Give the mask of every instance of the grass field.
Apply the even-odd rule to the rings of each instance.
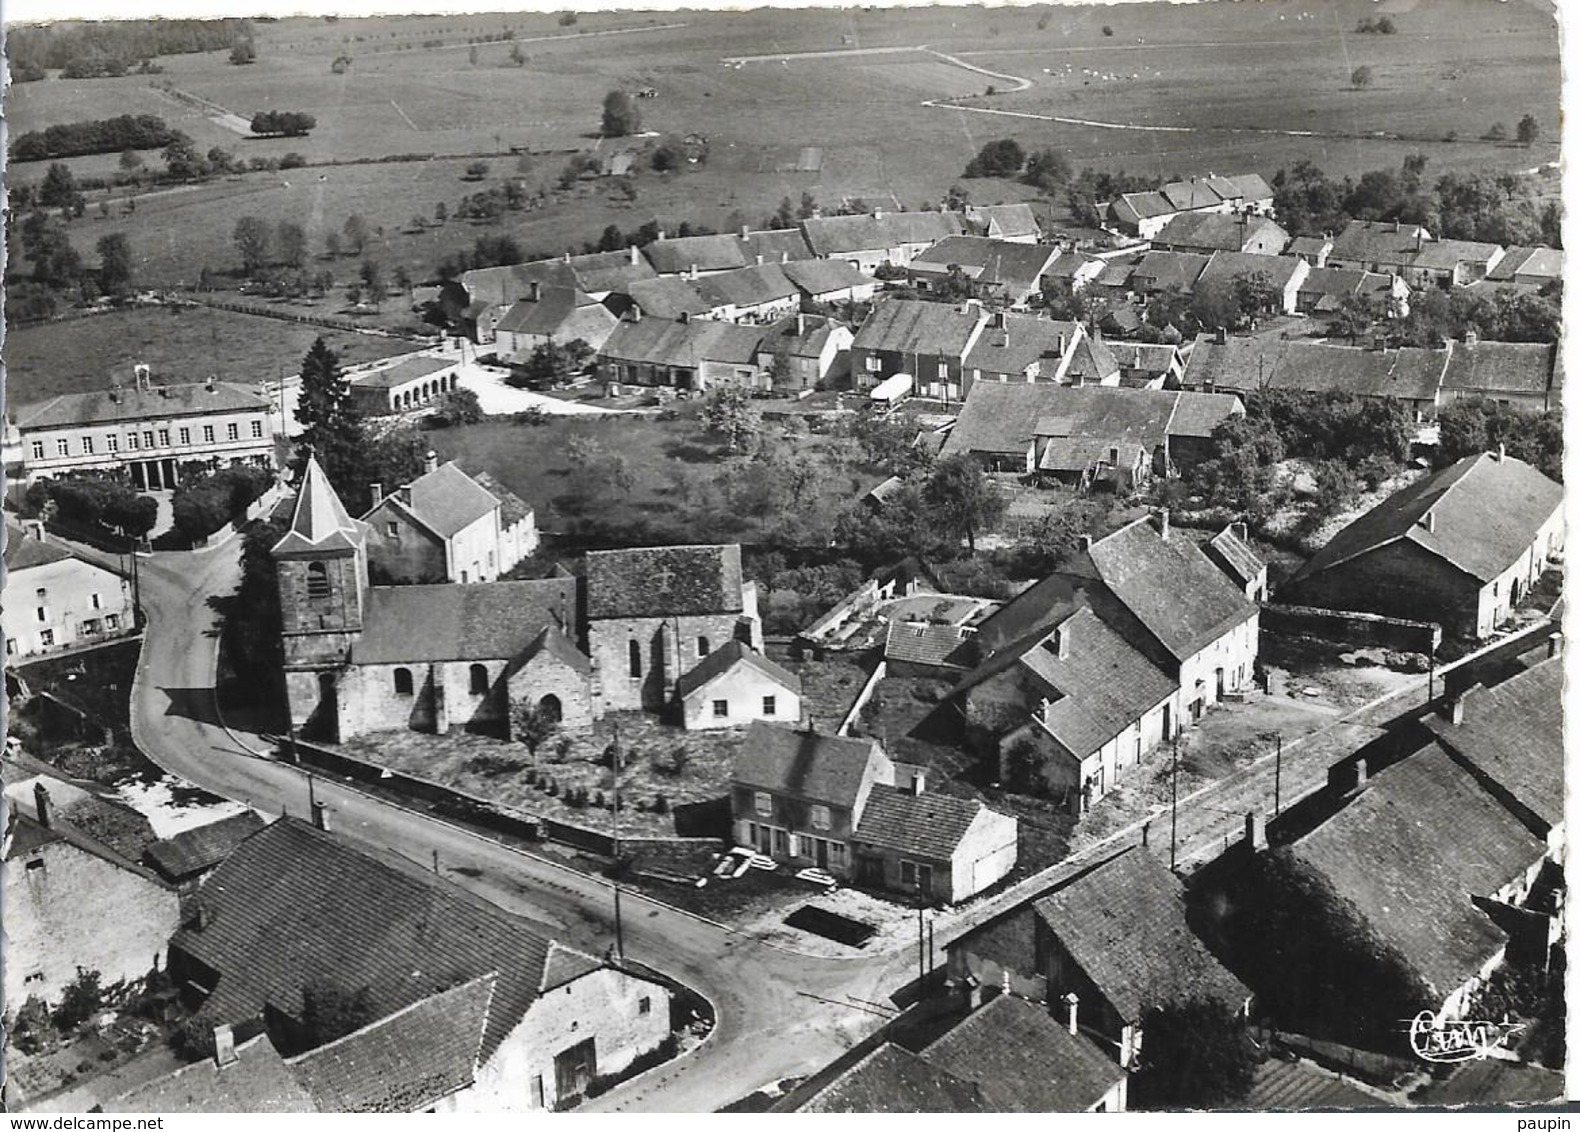
[[[347,365],[411,351],[410,342],[346,333],[214,310],[189,308],[140,308],[8,332],[4,345],[8,404],[20,405],[61,394],[108,388],[113,376],[130,385],[132,366],[139,361],[148,363],[157,382],[200,381],[211,375],[252,386],[294,371],[314,340],[320,333]]]
[[[610,222],[628,230],[653,217],[723,226],[736,209],[754,221],[807,189],[828,206],[848,197],[915,208],[936,204],[983,141],[1002,136],[1065,150],[1073,162],[1166,175],[1278,168],[1308,157],[1332,175],[1397,166],[1405,152],[1425,151],[1435,169],[1528,168],[1556,158],[1560,71],[1553,15],[1532,0],[1497,5],[1479,0],[1337,0],[1332,4],[1282,0],[1253,5],[1227,4],[588,14],[567,30],[551,14],[349,20],[289,19],[257,26],[258,63],[234,68],[221,53],[163,58],[164,75],[12,85],[5,106],[13,131],[123,112],[160,113],[206,148],[216,144],[247,157],[301,151],[311,160],[342,162],[401,154],[434,155],[425,162],[250,174],[200,188],[145,196],[133,217],[83,220],[72,226],[84,252],[106,231],[127,231],[149,285],[189,283],[200,266],[234,267],[231,232],[239,215],[303,221],[316,248],[355,211],[384,231],[372,251],[421,278],[480,231],[462,222],[408,234],[407,220],[477,189],[461,181],[464,156],[521,147],[546,153],[524,177],[532,189],[557,176],[567,149],[595,149],[600,100],[610,88],[655,87],[659,97],[639,102],[648,130],[707,135],[709,161],[668,177],[642,172],[634,206],[586,183],[542,210],[513,214],[487,231],[511,232],[527,249],[552,254],[596,236]],[[245,139],[152,87],[162,81],[246,116],[259,108],[306,109],[320,124],[308,139]],[[921,105],[948,96],[972,106],[1131,125],[1182,127],[1190,133],[1108,129]],[[1010,87],[919,50],[860,55],[871,48],[924,47],[1033,82],[1027,91],[984,97],[987,86]],[[1526,112],[1536,116],[1543,137],[1528,149],[1476,141],[1495,120],[1511,127]],[[1008,181],[971,182],[977,201],[1024,199],[1031,191]],[[512,66],[506,42],[480,44],[473,64],[468,37],[514,32],[526,60]],[[1396,36],[1354,35],[1357,20],[1388,12],[1400,27]],[[820,173],[781,172],[801,146],[824,149]],[[71,161],[81,173],[108,171],[117,159],[111,154]],[[1349,72],[1365,62],[1376,78],[1365,91],[1350,90]],[[518,174],[509,154],[492,159],[491,181]],[[331,74],[330,61],[344,51],[355,59],[346,74]],[[22,182],[43,176],[44,162],[14,168]],[[727,66],[726,57],[787,55]],[[794,59],[796,52],[844,53]],[[1095,80],[1082,69],[1123,78]]]

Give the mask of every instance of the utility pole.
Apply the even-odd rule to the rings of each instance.
[[[619,832],[620,810],[620,780],[621,756],[618,723],[615,723],[611,758],[613,774],[613,841],[615,874],[612,878],[613,886],[615,929],[615,947],[617,963],[623,970],[624,962],[623,939],[623,924],[621,912],[621,893],[618,876],[620,864],[620,839]]]
[[[918,904],[918,966],[919,970],[918,987],[918,999],[925,993],[926,967],[926,955],[924,929],[924,907]]]
[[[1172,743],[1171,796],[1170,866],[1171,871],[1175,869],[1177,862],[1177,786],[1178,764],[1178,734],[1176,730]]]
[[[1277,744],[1275,758],[1275,818],[1281,813],[1281,772],[1282,738],[1281,733],[1277,738]]]

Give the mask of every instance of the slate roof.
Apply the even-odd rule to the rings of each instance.
[[[739,545],[707,544],[589,551],[584,558],[588,618],[593,619],[637,617],[646,618],[743,611],[743,581]]]
[[[812,1113],[958,1113],[990,1111],[977,1089],[904,1048],[884,1042],[798,1106],[794,1111]]]
[[[1265,276],[1269,285],[1281,292],[1287,287],[1299,271],[1310,269],[1300,260],[1292,257],[1235,251],[1218,251],[1213,253],[1211,259],[1198,278],[1197,283],[1218,280],[1231,280],[1258,275]]]
[[[1082,971],[1126,1023],[1138,1022],[1152,1008],[1202,997],[1238,1010],[1251,992],[1214,957],[1186,923],[1182,883],[1145,848],[1134,846],[1033,904],[1035,910]]]
[[[1362,396],[1382,396],[1421,401],[1435,401],[1448,351],[1413,348],[1379,350],[1278,339],[1231,337],[1221,344],[1206,334],[1197,337],[1182,382],[1191,387],[1203,386],[1252,394],[1268,389],[1347,393]]]
[[[251,1021],[269,1006],[293,1018],[300,1014],[303,988],[321,980],[352,989],[366,987],[381,1018],[483,975],[498,973],[478,1058],[486,1061],[535,1000],[550,944],[513,917],[402,860],[370,857],[296,819],[282,818],[248,840],[207,878],[199,896],[206,918],[203,928],[184,927],[172,938],[171,949],[190,956],[219,977],[197,1015],[207,1023]]]
[[[1536,277],[1545,280],[1562,279],[1564,254],[1561,250],[1544,247],[1513,246],[1506,249],[1503,257],[1488,273],[1487,278],[1493,280],[1511,280],[1518,276]]]
[[[501,502],[451,460],[414,480],[403,489],[392,493],[386,498],[412,515],[416,520],[442,538],[452,538],[467,527],[490,514],[499,507]]]
[[[624,291],[649,319],[674,320],[684,315],[707,314],[715,305],[702,295],[692,281],[678,276],[662,276],[654,279],[633,281],[624,288]]]
[[[391,389],[430,375],[455,368],[458,362],[451,360],[428,356],[419,356],[405,359],[393,365],[354,375],[350,379],[350,385],[360,388]]]
[[[362,632],[352,649],[352,664],[401,664],[448,660],[508,660],[522,654],[546,627],[574,627],[577,609],[577,584],[575,578],[551,578],[527,581],[501,581],[463,585],[450,583],[375,587],[366,590]]]
[[[763,334],[762,329],[706,319],[675,322],[643,317],[640,321],[621,321],[599,350],[599,358],[694,369],[706,362],[729,364],[750,364]]]
[[[886,633],[884,655],[886,660],[940,667],[962,669],[969,667],[966,645],[970,638],[957,626],[896,620],[889,623]]]
[[[157,385],[147,390],[135,388],[108,389],[58,395],[50,399],[17,406],[14,412],[15,425],[20,431],[68,426],[106,425],[126,421],[139,421],[207,414],[268,411],[270,403],[250,387],[230,382],[214,382],[211,389],[207,383]]]
[[[315,457],[309,456],[296,495],[289,530],[272,548],[272,553],[293,552],[355,551],[364,544],[368,525],[350,517]]]
[[[1421,236],[1421,246],[1432,239],[1419,225],[1381,221],[1351,220],[1333,239],[1333,247],[1329,257],[1343,261],[1356,260],[1396,266],[1408,264],[1418,252],[1417,234]]]
[[[840,737],[822,732],[801,731],[755,720],[749,726],[734,765],[733,780],[741,785],[790,795],[817,802],[853,807],[870,761],[881,758],[879,745],[873,739]]]
[[[1234,215],[1212,212],[1186,212],[1173,216],[1152,239],[1154,245],[1160,247],[1179,247],[1190,250],[1201,249],[1242,252],[1248,242],[1269,233],[1282,233],[1282,229],[1269,218],[1252,215]]]
[[[822,260],[808,259],[800,261],[791,261],[781,265],[781,269],[790,282],[813,298],[823,295],[874,284],[875,280],[844,260]]]
[[[978,236],[961,235],[947,238],[913,257],[910,269],[915,272],[945,273],[950,266],[958,266],[966,276],[979,284],[1010,287],[1025,291],[1035,290],[1044,272],[1060,251],[1052,245],[1030,244]]]
[[[964,232],[961,216],[952,212],[919,211],[915,212],[881,212],[869,215],[831,216],[805,219],[801,226],[810,248],[820,258],[865,251],[878,251],[910,244],[930,245],[946,237]]]
[[[1164,539],[1149,518],[1142,518],[1094,543],[1085,553],[1102,582],[1176,660],[1183,661],[1257,613],[1257,606],[1243,595],[1188,536],[1178,533]]]
[[[1472,902],[1472,896],[1490,896],[1542,858],[1547,847],[1435,744],[1372,776],[1362,791],[1335,815],[1289,846],[1292,856],[1320,873],[1384,943],[1391,946],[1443,997],[1470,979],[1507,941],[1505,933]]]
[[[321,1111],[266,1035],[261,1034],[236,1046],[237,1062],[220,1068],[211,1057],[181,1067],[102,1104],[106,1113],[308,1113]]]
[[[1155,290],[1177,289],[1188,292],[1192,289],[1208,265],[1210,257],[1196,253],[1163,251],[1148,251],[1130,274],[1130,285],[1139,288],[1144,287]],[[1100,281],[1106,282],[1103,276]]]
[[[1003,327],[991,322],[984,327],[964,359],[963,365],[968,370],[980,370],[987,374],[1024,374],[1032,364],[1047,359],[1040,375],[1043,380],[1050,380],[1061,359],[1077,345],[1082,333],[1078,323],[1045,319],[1034,315],[1002,312]]]
[[[791,229],[748,231],[741,238],[744,253],[748,258],[748,262],[755,262],[757,256],[763,256],[763,262],[789,263],[813,260],[813,253],[799,227]]]
[[[700,271],[720,271],[744,267],[755,260],[748,260],[739,238],[729,234],[716,234],[665,239],[654,241],[644,246],[642,250],[648,261],[659,274],[681,274],[689,271],[694,267]]]
[[[953,1075],[975,1084],[992,1105],[993,1111],[1043,1113],[1086,1111],[1101,1100],[1128,1075],[1084,1034],[1070,1035],[1067,1024],[1051,1016],[1048,1006],[1033,1003],[1012,994],[1000,994],[926,1047],[922,1057]]]
[[[800,678],[742,642],[733,639],[712,651],[695,666],[678,679],[676,685],[677,694],[683,699],[705,687],[715,679],[743,664],[756,670],[782,687],[800,696],[802,687]]]
[[[1564,823],[1563,662],[1561,656],[1549,659],[1489,687],[1475,687],[1464,695],[1462,723],[1455,725],[1437,716],[1428,715],[1422,720],[1443,745],[1462,762],[1488,777],[1550,828]]]
[[[4,563],[8,572],[15,572],[72,558],[70,551],[62,546],[42,540],[29,534],[21,527],[12,523],[8,515],[5,527]],[[87,562],[83,564],[95,569],[103,569]]]
[[[858,841],[869,842],[880,848],[937,861],[950,861],[970,828],[984,812],[990,812],[979,800],[926,792],[917,795],[908,789],[876,783],[872,788],[853,836]]]
[[[499,976],[491,972],[413,1003],[359,1030],[291,1060],[291,1068],[321,1113],[401,1113],[421,1111],[473,1084],[485,1025]]]
[[[534,515],[534,511],[531,505],[505,487],[491,475],[485,471],[472,476],[473,480],[500,503],[502,525],[506,528],[512,527],[517,523]]]
[[[1493,580],[1531,546],[1539,529],[1562,504],[1563,488],[1520,460],[1483,453],[1466,457],[1401,489],[1343,528],[1289,580],[1291,585],[1404,538],[1485,584]],[[1434,530],[1428,531],[1422,521],[1431,511]]]
[[[700,277],[693,282],[693,288],[714,306],[733,305],[739,307],[752,307],[798,297],[799,291],[778,264],[765,264]]]
[[[144,858],[154,869],[169,880],[178,881],[195,876],[219,864],[244,840],[264,827],[264,820],[255,811],[247,810],[206,825],[182,831],[169,838],[155,842],[144,850]]]
[[[853,348],[880,351],[962,358],[966,353],[973,334],[987,317],[980,307],[970,306],[963,310],[949,305],[921,301],[892,299],[875,305],[854,337]]]
[[[1557,357],[1557,344],[1489,341],[1479,341],[1474,343],[1450,342],[1447,364],[1443,372],[1442,389],[1468,392],[1545,394],[1551,386]]]

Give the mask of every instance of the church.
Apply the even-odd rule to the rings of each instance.
[[[761,662],[762,636],[755,583],[743,578],[739,545],[668,546],[587,552],[582,571],[539,580],[371,586],[368,571],[369,524],[350,517],[316,460],[310,459],[302,476],[289,529],[273,548],[281,613],[286,692],[292,725],[302,734],[338,742],[377,731],[408,729],[442,734],[455,727],[509,734],[515,709],[535,703],[564,728],[588,728],[607,711],[639,710],[679,715],[680,682],[715,651],[733,642],[728,665],[756,683],[734,708],[720,699],[733,724],[783,709],[773,684],[783,670]]]

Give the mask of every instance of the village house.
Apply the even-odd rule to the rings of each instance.
[[[1117,342],[1105,340],[1107,349],[1119,367],[1118,385],[1125,388],[1158,390],[1178,388],[1184,371],[1184,363],[1178,346],[1166,343]]]
[[[1469,638],[1484,638],[1507,619],[1544,571],[1561,562],[1564,544],[1563,489],[1531,466],[1500,451],[1466,457],[1401,489],[1341,530],[1278,590],[1280,601],[1438,622],[1451,634]]]
[[[518,564],[538,551],[539,537],[534,509],[527,502],[507,488],[485,471],[477,473],[470,478],[500,502],[500,535],[498,547],[499,560]]]
[[[669,1037],[669,991],[662,985],[533,933],[523,923],[416,866],[356,852],[327,831],[284,817],[244,842],[202,885],[192,914],[170,940],[171,973],[195,1000],[196,1019],[216,1033],[216,1050],[263,1035],[289,1054],[288,1065],[319,1109],[329,1111],[551,1111],[584,1094],[595,1078],[618,1072]],[[336,1043],[318,1044],[306,1026],[305,997],[323,987],[366,992],[374,1021]]]
[[[800,228],[753,230],[744,225],[739,232],[740,240],[747,263],[778,263],[782,266],[788,263],[812,261],[816,258]]]
[[[1434,287],[1449,288],[1469,285],[1484,279],[1504,255],[1501,245],[1483,242],[1439,239],[1426,242],[1399,272],[1408,285],[1418,290]]]
[[[635,280],[653,278],[657,273],[635,246],[622,251],[571,255],[529,263],[474,269],[440,286],[439,307],[451,325],[480,344],[491,343],[494,329],[506,308],[531,296],[531,285],[575,289],[600,302]]]
[[[1487,273],[1486,278],[1490,282],[1509,283],[1538,288],[1563,280],[1563,251],[1546,247],[1512,246],[1504,250],[1504,254]]]
[[[375,584],[450,582],[461,583],[491,582],[510,571],[524,554],[535,552],[537,541],[535,522],[530,511],[510,528],[504,523],[502,502],[450,460],[441,465],[431,450],[427,455],[424,474],[385,495],[381,485],[373,485],[374,505],[360,520],[367,528],[366,550],[371,578]]]
[[[1260,603],[1266,601],[1268,592],[1268,566],[1252,548],[1248,525],[1242,521],[1236,521],[1202,544],[1202,550],[1235,584],[1249,601]]]
[[[880,286],[877,280],[843,260],[809,260],[784,262],[780,267],[785,275],[798,289],[806,301],[822,304],[871,302]]]
[[[606,300],[606,306],[623,319],[631,317],[633,309],[639,312],[639,317],[662,321],[675,321],[691,317],[711,317],[714,305],[700,293],[688,276],[660,276],[656,278],[632,281]]]
[[[708,319],[683,318],[674,322],[643,318],[635,311],[632,318],[622,321],[606,340],[597,357],[597,375],[604,383],[664,386],[701,393],[727,385],[757,390],[771,388],[771,378],[757,366],[757,352],[764,333],[761,329]]]
[[[101,1103],[98,1110],[108,1113],[222,1114],[227,1113],[309,1113],[321,1111],[305,1087],[265,1033],[237,1044],[233,1033],[220,1030],[212,1055],[169,1071]]]
[[[756,259],[749,259],[740,239],[731,233],[670,238],[661,233],[659,238],[643,247],[642,252],[648,262],[659,275],[684,275],[690,277],[740,269],[754,263]]]
[[[852,339],[852,377],[858,390],[868,391],[895,374],[909,374],[919,395],[942,400],[958,400],[963,394],[964,362],[990,318],[980,305],[969,303],[959,307],[919,301],[893,299],[877,304]]]
[[[978,894],[1004,878],[1013,869],[1018,853],[1018,824],[1015,818],[990,809],[978,800],[926,791],[924,774],[915,769],[907,785],[874,784],[851,837],[857,883],[893,892],[915,894],[929,900],[952,905]]]
[[[1021,202],[995,205],[968,205],[964,211],[964,220],[969,234],[999,240],[1023,243],[1036,243],[1040,241],[1042,233],[1031,203]]]
[[[1304,260],[1314,269],[1327,267],[1327,259],[1333,248],[1333,242],[1330,235],[1325,234],[1321,236],[1296,236],[1291,239],[1283,254]]]
[[[828,317],[796,313],[785,317],[768,329],[758,345],[757,366],[774,379],[775,388],[783,393],[832,387],[846,383],[850,375],[850,351],[855,336],[848,326]],[[786,367],[783,381],[774,375],[781,363]]]
[[[266,823],[255,811],[249,809],[230,816],[182,831],[148,845],[143,852],[143,862],[163,879],[184,893],[195,891],[199,881],[230,855],[241,842],[261,830]]]
[[[756,720],[799,725],[802,714],[802,688],[800,678],[739,640],[732,639],[715,648],[677,681],[676,694],[681,706],[681,722],[686,731],[742,726]]]
[[[1409,288],[1398,275],[1313,266],[1296,288],[1296,313],[1320,317],[1337,315],[1343,308],[1346,300],[1363,300],[1380,314],[1389,317],[1402,317],[1408,314]]]
[[[985,381],[1004,383],[1062,383],[1075,380],[1068,372],[1085,335],[1084,328],[1077,322],[1048,320],[1033,315],[994,310],[963,361],[964,392],[968,400],[974,384]]]
[[[1160,293],[1174,292],[1190,294],[1210,261],[1211,256],[1194,253],[1166,251],[1148,251],[1132,268],[1113,261],[1097,280],[1097,286],[1122,293],[1127,291],[1143,298]]]
[[[539,346],[550,345],[563,347],[579,339],[596,352],[617,324],[618,318],[607,306],[573,287],[545,286],[532,279],[527,296],[505,307],[494,329],[495,353],[503,364],[525,365]]]
[[[1079,251],[1066,251],[1059,254],[1048,266],[1044,273],[1044,279],[1062,282],[1072,293],[1082,290],[1087,284],[1100,276],[1108,262],[1098,257]]]
[[[135,365],[130,386],[117,382],[105,390],[57,395],[47,400],[21,405],[10,411],[23,461],[23,483],[80,472],[126,472],[137,491],[171,490],[179,483],[182,464],[200,460],[216,467],[245,462],[272,469],[276,461],[271,402],[258,391],[242,384],[209,379],[205,382],[154,384],[148,365]]]
[[[801,228],[811,249],[818,258],[844,260],[860,271],[870,274],[883,266],[907,268],[913,257],[946,237],[960,235],[965,231],[961,216],[952,212],[889,212],[880,210],[867,215],[809,217],[801,222]]]
[[[1448,357],[1442,378],[1440,396],[1444,406],[1463,399],[1483,398],[1501,405],[1535,413],[1560,408],[1563,403],[1558,344],[1490,341],[1480,340],[1474,331],[1467,331],[1463,342],[1448,342]]]
[[[138,863],[143,847],[154,839],[145,819],[121,805],[94,798],[64,782],[41,775],[20,780],[8,775],[3,857],[6,958],[3,990],[9,1015],[32,997],[54,1005],[81,970],[98,972],[105,987],[120,981],[135,984],[163,967],[168,940],[179,924],[181,901],[175,889]]]
[[[968,284],[973,297],[1006,304],[1012,307],[1025,307],[1033,296],[1039,296],[1047,268],[1060,253],[1055,246],[961,235],[946,238],[912,257],[907,276],[918,291],[940,291],[951,285]]]
[[[387,415],[436,404],[448,393],[458,387],[460,359],[420,355],[404,358],[392,364],[347,375],[352,405],[365,415]]]
[[[989,1111],[988,1103],[977,1087],[934,1066],[923,1057],[891,1042],[882,1042],[823,1084],[815,1077],[779,1100],[769,1112],[790,1112],[856,1114],[891,1113],[979,1113]]]
[[[24,528],[7,521],[5,531],[6,600],[0,610],[8,665],[64,648],[94,643],[133,631],[137,627],[130,586],[124,577],[75,556],[64,546],[50,541],[42,522],[32,521]]]
[[[1400,274],[1433,237],[1423,226],[1393,221],[1350,220],[1342,230],[1331,238],[1332,246],[1322,266],[1351,270]]]
[[[1309,265],[1297,258],[1239,252],[1220,251],[1214,253],[1196,280],[1197,287],[1221,282],[1232,286],[1243,280],[1259,283],[1268,289],[1263,310],[1267,312],[1293,314],[1297,311],[1299,287],[1310,271]]]
[[[974,628],[960,623],[895,618],[887,625],[883,652],[887,675],[901,677],[941,678],[954,682],[971,669],[975,661]],[[896,476],[892,482],[902,482]]]
[[[1214,212],[1184,212],[1172,217],[1150,240],[1155,249],[1210,255],[1220,250],[1273,256],[1280,254],[1291,237],[1285,230],[1267,217],[1244,213],[1232,215]]]
[[[788,277],[778,264],[767,264],[690,277],[691,287],[710,305],[709,316],[735,322],[765,323],[795,313],[800,309],[801,291]]]
[[[1149,241],[1178,214],[1198,211],[1222,213],[1246,212],[1258,215],[1272,215],[1273,192],[1264,179],[1255,173],[1224,176],[1215,176],[1168,183],[1155,191],[1122,194],[1105,207],[1105,226],[1125,235]]]

